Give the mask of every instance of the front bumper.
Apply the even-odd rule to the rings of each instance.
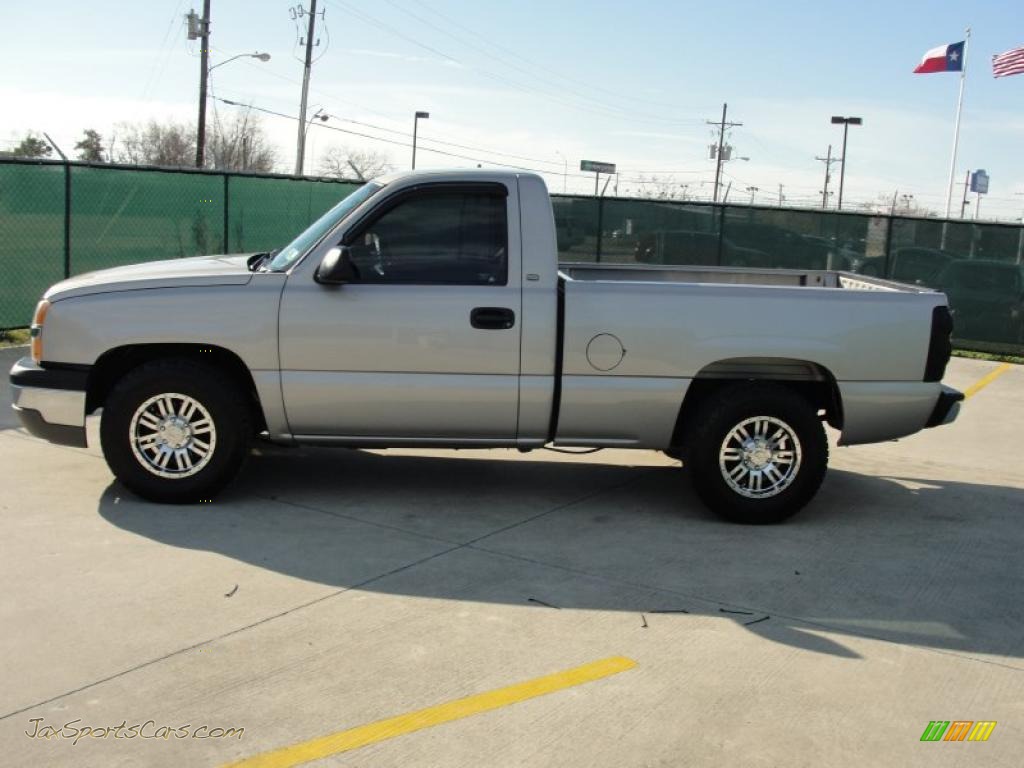
[[[960,408],[960,404],[965,398],[964,393],[942,384],[942,391],[936,404],[924,427],[930,428],[951,423],[957,418]]]
[[[83,368],[43,368],[27,357],[19,360],[10,371],[13,408],[18,415],[24,428],[31,434],[57,444],[79,447],[87,447],[85,423],[86,389],[88,370]]]

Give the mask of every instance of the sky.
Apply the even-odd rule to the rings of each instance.
[[[715,171],[707,149],[726,101],[730,120],[744,124],[727,133],[736,158],[723,169],[731,200],[778,204],[780,183],[786,205],[820,205],[824,166],[816,157],[841,154],[842,127],[829,124],[831,115],[861,116],[865,124],[850,128],[843,207],[887,199],[940,212],[945,208],[959,74],[911,74],[926,49],[963,40],[965,27],[972,28],[953,212],[958,213],[965,171],[983,168],[991,175],[990,194],[981,202],[980,217],[1019,220],[1024,212],[1024,77],[992,78],[991,55],[1024,45],[1020,0],[843,2],[639,0],[629,4],[592,0],[374,0],[318,0],[323,13],[310,88],[310,105],[331,115],[311,128],[305,168],[313,173],[331,146],[384,151],[397,170],[409,168],[413,112],[428,111],[431,118],[420,122],[417,168],[506,165],[542,171],[551,191],[593,193],[594,175],[579,172],[581,159],[617,163],[620,196],[655,192],[652,176],[690,196],[709,198]],[[196,121],[200,44],[187,40],[183,15],[202,0],[50,1],[45,16],[29,3],[8,4],[0,34],[0,149],[30,130],[47,132],[68,154],[86,127],[108,136],[118,122]],[[245,57],[218,67],[212,74],[212,95],[290,116],[263,115],[263,124],[279,152],[279,171],[293,170],[302,69],[297,27],[288,10],[299,0],[211,0],[211,64],[243,52],[268,52],[268,63]],[[211,99],[209,120],[227,117],[239,109]],[[832,190],[838,185],[839,165],[833,166]]]

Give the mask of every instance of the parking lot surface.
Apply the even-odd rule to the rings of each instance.
[[[1024,442],[1024,370],[1011,366],[972,393],[956,423],[897,442],[833,450],[831,469],[819,496],[800,515],[777,527],[743,527],[720,521],[699,505],[678,463],[659,454],[610,450],[580,457],[548,452],[260,449],[233,486],[211,504],[169,508],[139,501],[114,482],[98,450],[55,447],[20,432],[0,392],[2,493],[0,753],[6,766],[259,765],[416,766],[674,766],[1019,765],[1024,738]],[[933,721],[996,721],[986,742],[921,742],[922,732]],[[964,390],[1000,368],[998,363],[953,359],[946,381]],[[150,736],[163,726],[187,728],[187,737],[122,738],[116,727],[151,722]],[[244,728],[240,737],[200,738],[216,728]],[[44,730],[68,725],[63,734],[95,729],[76,741]],[[5,371],[22,350],[0,352]]]

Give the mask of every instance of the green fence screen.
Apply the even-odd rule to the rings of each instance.
[[[24,327],[29,322],[35,304],[46,288],[64,277],[126,264],[224,252],[239,253],[273,249],[282,245],[359,185],[349,181],[164,169],[4,159],[0,159],[0,328]]]
[[[0,164],[0,327],[12,327],[28,325],[36,302],[48,286],[64,277],[65,173],[60,165],[39,166],[8,164]]]
[[[688,202],[553,195],[560,261],[808,269],[840,269],[944,290],[954,313],[958,347],[1024,354],[1024,226],[844,212]],[[215,253],[243,253],[278,248],[358,186],[358,182],[328,179],[0,159],[0,329],[27,325],[34,305],[46,288],[66,276],[123,264]]]
[[[955,322],[954,340],[960,348],[1019,354],[1024,352],[1024,226],[912,218],[858,213],[709,203],[561,196],[553,198],[561,261],[770,268],[843,270],[941,290],[948,295]]]

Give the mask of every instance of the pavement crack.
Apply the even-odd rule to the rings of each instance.
[[[472,549],[499,557],[503,557],[558,570],[613,585],[680,597],[717,608],[722,613],[732,613],[750,615],[764,614],[764,618],[777,618],[832,633],[912,648],[925,652],[938,654],[1024,673],[1024,668],[992,659],[987,659],[956,651],[932,647],[916,643],[899,642],[872,632],[841,626],[835,626],[825,622],[777,612],[769,612],[761,608],[737,604],[727,600],[697,595],[672,588],[614,578],[551,562],[474,545]],[[695,613],[681,609],[663,611],[647,611],[651,613]],[[734,610],[726,610],[721,606],[729,606]],[[765,619],[759,619],[748,623],[756,623]]]
[[[117,679],[196,649],[236,635],[280,618],[305,609],[432,561],[458,550],[472,548],[474,543],[541,518],[604,493],[616,490],[638,480],[641,474],[637,475],[622,483],[594,491],[478,537],[468,542],[452,545],[442,550],[308,601],[242,626],[142,662],[117,672],[7,713],[0,715],[2,721],[97,686]],[[283,504],[288,504],[339,517],[346,516],[298,504],[273,500]],[[407,533],[414,533],[382,524],[375,525]],[[368,522],[363,520],[353,519],[357,522]]]

